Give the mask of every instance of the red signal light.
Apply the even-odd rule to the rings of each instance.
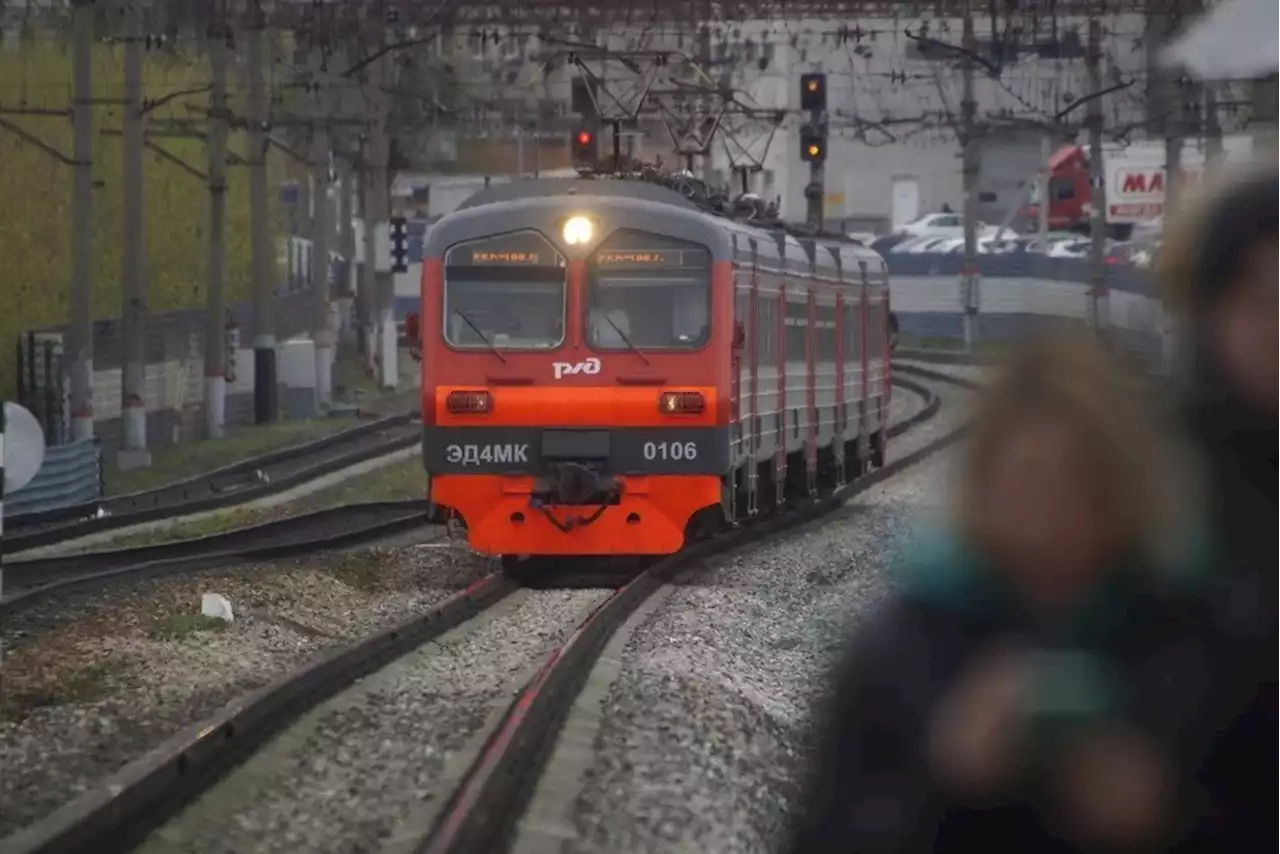
[[[582,131],[578,134],[577,139],[579,145],[586,146],[592,141],[592,135],[587,131]]]

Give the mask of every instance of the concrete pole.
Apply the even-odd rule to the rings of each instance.
[[[225,424],[226,364],[225,253],[225,216],[226,212],[228,116],[227,107],[227,38],[224,0],[217,0],[214,9],[214,23],[209,41],[212,84],[210,99],[210,126],[207,143],[209,199],[208,271],[204,360],[204,392],[205,434],[208,439],[223,437]]]
[[[1041,166],[1038,177],[1040,198],[1041,202],[1038,208],[1038,216],[1037,229],[1039,251],[1044,254],[1048,254],[1049,208],[1051,203],[1050,192],[1051,176],[1048,163],[1052,155],[1052,134],[1049,130],[1041,136]]]
[[[1090,219],[1089,315],[1091,328],[1100,331],[1108,324],[1108,302],[1106,272],[1106,201],[1102,152],[1103,140],[1103,116],[1102,99],[1094,97],[1088,103],[1086,120],[1090,149],[1091,214]],[[1095,15],[1089,18],[1087,51],[1088,89],[1090,95],[1102,90],[1101,55],[1101,23]]]
[[[390,64],[381,58],[375,65],[372,77],[377,84],[374,88],[374,130],[372,143],[370,175],[374,217],[377,229],[385,234],[389,227],[390,193],[388,168],[389,148],[388,124],[389,108],[387,92]],[[398,385],[398,344],[395,317],[394,275],[391,271],[389,258],[373,257],[376,284],[375,291],[377,309],[379,385],[384,389],[395,389]]]
[[[313,186],[313,214],[311,222],[312,278],[312,335],[315,348],[316,394],[317,403],[323,408],[332,402],[332,373],[335,339],[331,321],[329,248],[333,229],[328,194],[331,145],[327,118],[330,110],[327,75],[322,69],[323,57],[319,48],[312,48],[312,74],[314,119],[312,130],[311,175]]]
[[[339,333],[341,346],[350,346],[354,341],[353,304],[356,287],[355,240],[354,220],[355,212],[355,173],[351,165],[344,160],[339,164],[339,224],[338,228],[340,252],[345,261],[342,279],[335,283],[339,312]]]
[[[1204,82],[1202,89],[1202,96],[1206,142],[1205,156],[1206,176],[1210,175],[1220,167],[1224,158],[1223,130],[1221,125],[1218,107],[1216,84],[1212,82]]]
[[[266,89],[264,78],[264,22],[259,15],[251,13],[248,35],[248,109],[250,120],[248,140],[251,235],[254,372],[254,423],[262,424],[274,421],[277,415],[276,330],[275,306],[277,273],[271,245],[272,226],[269,209],[266,165],[269,146],[265,128],[268,117]]]
[[[121,316],[122,410],[123,446],[117,455],[117,465],[121,470],[150,466],[151,458],[147,448],[146,395],[146,320],[147,268],[145,250],[145,210],[143,164],[142,36],[143,31],[140,8],[125,10],[125,37],[123,64],[124,99],[122,149],[123,240],[121,285],[122,301]]]
[[[964,295],[963,316],[965,346],[970,349],[975,345],[978,334],[978,320],[980,280],[978,270],[977,236],[980,166],[980,142],[977,124],[977,107],[974,89],[973,62],[965,58],[962,62],[962,139],[963,231],[964,244],[963,253],[962,291]],[[966,3],[963,25],[962,46],[967,52],[976,53],[977,45],[971,5]]]
[[[359,273],[360,277],[356,297],[361,340],[361,350],[367,368],[372,376],[376,370],[378,337],[377,330],[376,294],[377,280],[374,268],[375,262],[377,219],[373,169],[367,164],[360,176],[361,212],[363,223],[363,261]],[[371,159],[373,147],[372,142],[367,147]]]
[[[70,313],[66,351],[70,359],[70,406],[72,438],[76,440],[91,439],[94,434],[93,397],[92,260],[92,212],[93,200],[92,177],[92,64],[93,8],[91,0],[75,0],[73,11],[73,105],[72,109],[74,176],[72,212],[72,248],[73,258],[70,288]]]

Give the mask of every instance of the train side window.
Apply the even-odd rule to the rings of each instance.
[[[761,296],[758,300],[757,330],[758,364],[769,366],[776,364],[776,353],[775,334],[777,318],[776,313],[776,298]]]
[[[802,362],[807,359],[806,340],[808,308],[806,303],[793,301],[788,299],[786,306],[786,359],[790,362]]]
[[[815,310],[817,325],[816,331],[817,345],[817,356],[819,360],[827,362],[834,362],[836,357],[836,310],[834,306],[819,304]]]
[[[844,334],[846,362],[855,364],[861,361],[861,331],[860,302],[853,300],[845,303],[844,308],[845,315]]]
[[[885,304],[882,300],[870,303],[868,321],[868,359],[882,358],[886,343],[886,326],[887,320],[885,310]]]

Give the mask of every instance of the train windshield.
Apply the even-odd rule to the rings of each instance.
[[[565,270],[558,267],[504,267],[467,266],[463,267],[446,267],[443,301],[444,333],[447,343],[458,348],[494,349],[551,349],[559,346],[564,340],[566,292]]]
[[[587,296],[587,337],[590,347],[600,350],[698,349],[706,344],[710,333],[710,274],[705,252],[603,253],[591,267]],[[632,262],[636,259],[689,256],[681,263],[664,268]]]

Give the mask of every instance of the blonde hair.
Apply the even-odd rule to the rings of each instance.
[[[1055,331],[1023,346],[1008,359],[995,379],[981,392],[961,464],[958,501],[955,510],[961,530],[976,536],[982,474],[1011,431],[1020,429],[1019,420],[1029,414],[1047,415],[1070,427],[1080,438],[1099,488],[1128,543],[1163,561],[1192,505],[1189,475],[1184,456],[1143,403],[1145,391],[1092,337],[1083,332]]]

